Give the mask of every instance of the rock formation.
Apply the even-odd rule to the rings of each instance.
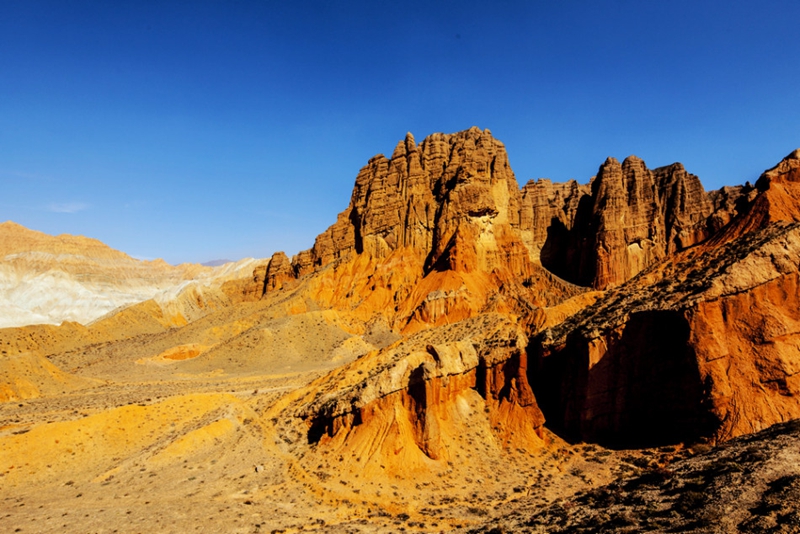
[[[378,154],[358,173],[349,208],[338,217],[336,224],[318,237],[314,246],[308,253],[299,255],[293,262],[300,273],[310,264],[320,267],[354,252],[381,260],[397,249],[409,249],[420,259],[427,273],[436,268],[491,271],[495,267],[506,267],[510,259],[515,273],[523,276],[528,268],[527,262],[513,258],[524,250],[510,229],[519,227],[520,192],[503,144],[493,138],[490,131],[474,128],[455,134],[432,134],[418,146],[410,133],[396,147],[390,159]],[[473,241],[479,235],[483,246],[477,248]]]
[[[588,185],[537,180],[519,189],[503,145],[486,130],[473,129],[455,134],[433,134],[418,144],[409,133],[389,158],[377,155],[359,172],[349,206],[310,248],[290,259],[283,253],[184,276],[149,300],[124,307],[85,325],[74,322],[0,329],[0,482],[14,513],[0,517],[4,530],[28,528],[86,531],[119,517],[121,501],[137,525],[195,531],[196,517],[168,527],[149,516],[153,488],[175,518],[191,503],[220,502],[209,529],[223,530],[252,512],[254,530],[456,530],[480,526],[500,507],[523,503],[538,509],[556,497],[575,497],[538,517],[590,530],[599,523],[612,530],[643,509],[633,496],[605,520],[600,509],[589,524],[563,511],[595,493],[575,494],[645,468],[654,470],[642,478],[606,487],[596,498],[616,506],[631,484],[647,485],[671,478],[667,463],[710,442],[726,442],[800,415],[800,150],[791,154],[754,184],[708,192],[679,163],[651,170],[639,158],[608,159]],[[52,276],[80,275],[113,296],[122,282],[149,287],[161,279],[153,272],[195,269],[139,263],[92,240],[30,234],[16,250],[0,239],[0,251],[9,270],[36,267]],[[763,528],[794,511],[775,502],[795,495],[796,481],[754,476],[736,466],[754,452],[737,446],[729,468],[739,482],[767,484],[762,509],[777,510],[756,520],[741,514],[724,524]],[[731,478],[718,483],[680,476],[654,502],[664,507],[690,484],[721,496]],[[703,497],[687,492],[670,511],[671,528],[695,528],[678,514]],[[97,514],[72,514],[77,497],[96,505]],[[647,508],[643,524],[652,530],[662,527]],[[64,262],[62,274],[53,274],[53,256]],[[516,517],[500,524],[527,528]],[[759,464],[766,473],[780,463]],[[7,224],[2,231],[25,233]]]
[[[387,348],[364,357],[312,385],[288,411],[307,422],[307,441],[334,452],[345,452],[359,459],[361,469],[387,469],[391,472],[408,472],[411,466],[423,466],[431,460],[446,463],[457,450],[463,448],[462,438],[468,425],[484,424],[489,435],[494,434],[498,442],[510,447],[536,447],[541,445],[543,418],[527,380],[526,337],[518,325],[501,315],[486,314],[456,324],[423,331]]]
[[[793,375],[795,357],[777,341],[792,332],[797,306],[792,297],[800,254],[800,230],[788,222],[796,216],[797,152],[761,177],[756,187],[728,188],[706,195],[698,179],[678,164],[650,171],[639,158],[629,157],[621,164],[610,157],[593,180],[590,193],[576,183],[554,184],[544,180],[527,184],[519,198],[501,205],[519,207],[521,217],[489,216],[493,237],[508,231],[506,254],[493,255],[477,250],[484,243],[474,230],[491,211],[469,203],[455,204],[467,214],[457,218],[445,195],[431,225],[410,225],[419,231],[402,233],[396,225],[409,218],[410,209],[397,216],[397,199],[386,193],[389,168],[413,174],[418,165],[394,166],[372,162],[359,176],[351,207],[304,258],[343,258],[321,266],[308,283],[331,288],[335,277],[352,299],[366,300],[382,293],[376,288],[410,288],[389,293],[399,315],[407,317],[406,332],[472,317],[489,310],[471,306],[461,295],[487,303],[503,291],[518,291],[510,278],[498,278],[498,272],[515,273],[535,272],[537,257],[546,266],[561,256],[562,265],[575,267],[573,275],[607,291],[566,301],[566,292],[546,303],[514,292],[509,300],[531,306],[494,310],[518,314],[530,332],[545,328],[532,342],[528,381],[535,387],[530,406],[540,405],[552,427],[573,438],[624,447],[711,438],[721,440],[760,429],[799,413]],[[332,235],[343,235],[343,220],[352,223],[353,249],[345,251],[320,245]],[[332,409],[319,407],[326,434],[333,436],[346,417]],[[451,221],[460,221],[443,250],[437,249],[437,230],[449,225],[438,221],[445,212]],[[409,136],[390,161],[419,152]],[[472,130],[452,137],[467,144],[486,135]],[[492,189],[488,181],[466,196],[473,201]],[[485,208],[499,197],[487,195],[478,203]],[[542,294],[563,283],[553,276]],[[527,243],[528,258],[517,252],[518,243]],[[416,275],[398,267],[402,264],[417,265]],[[511,178],[505,177],[498,187],[507,192]],[[361,398],[343,403],[350,407],[365,404]],[[371,287],[358,281],[367,272]]]
[[[690,174],[678,163],[650,171],[641,159],[632,156],[619,163],[615,158],[608,158],[592,181],[590,194],[583,191],[573,182],[566,195],[559,190],[554,196],[562,204],[549,222],[539,214],[539,230],[532,233],[531,248],[541,250],[541,263],[554,272],[576,283],[601,289],[622,283],[657,261],[708,238],[708,219],[713,210],[713,205],[696,176]],[[543,200],[533,200],[534,213],[540,213]],[[534,184],[532,192],[538,190]]]
[[[554,328],[545,329],[532,343],[531,381],[549,424],[575,439],[589,440],[619,446],[688,441],[704,438],[720,440],[760,430],[772,424],[800,416],[800,384],[795,379],[800,364],[795,339],[800,319],[797,296],[800,266],[799,183],[795,182],[800,164],[796,152],[758,179],[758,195],[720,232],[707,241],[643,272],[640,276],[606,293],[601,299]]]
[[[581,225],[582,221],[577,215],[586,213],[591,197],[591,188],[587,185],[579,185],[574,179],[564,183],[555,183],[545,178],[528,182],[522,189],[522,196],[520,218],[520,227],[522,239],[530,247],[532,259],[550,266],[563,263],[569,252],[568,248],[570,232],[576,224]],[[561,269],[564,272],[564,264]]]
[[[289,281],[295,278],[293,268],[286,254],[282,252],[275,252],[271,258],[266,268],[264,287],[265,291],[280,289],[283,287],[284,282]]]
[[[385,314],[399,328],[409,331],[469,317],[484,311],[504,311],[528,309],[533,306],[555,303],[580,291],[556,278],[531,260],[531,254],[520,233],[521,194],[503,145],[487,131],[474,128],[454,134],[433,134],[417,145],[411,133],[397,145],[390,159],[378,154],[359,172],[348,208],[338,216],[336,223],[317,237],[314,247],[293,257],[291,271],[283,258],[274,256],[267,270],[265,290],[270,292],[277,283],[270,281],[273,271],[283,284],[291,276],[303,276],[316,271],[314,299],[325,306],[358,308],[365,319],[375,313]]]
[[[621,163],[609,157],[589,186],[572,181],[560,184],[544,179],[529,182],[519,191],[504,146],[487,131],[474,128],[454,134],[433,134],[418,144],[410,133],[397,145],[390,159],[378,154],[359,172],[348,208],[338,216],[336,223],[317,237],[314,247],[293,257],[290,272],[282,259],[280,280],[307,275],[361,256],[383,263],[402,256],[408,285],[437,272],[470,273],[495,273],[505,279],[493,285],[505,285],[513,277],[537,288],[527,299],[535,305],[551,304],[575,292],[564,284],[554,293],[546,287],[560,286],[557,279],[539,269],[540,265],[562,279],[578,285],[604,289],[624,282],[659,260],[701,242],[728,223],[741,208],[750,189],[739,187],[706,193],[697,177],[689,173],[678,163],[652,170],[633,155]],[[479,297],[468,307],[474,315],[485,305],[485,298]],[[395,294],[391,307],[402,308],[407,295]],[[460,306],[447,304],[447,310]],[[264,272],[254,276],[263,280]],[[327,305],[342,305],[341,300]],[[408,315],[397,320],[409,321]]]

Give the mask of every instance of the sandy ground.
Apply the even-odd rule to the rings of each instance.
[[[328,458],[321,464],[313,445],[287,438],[269,415],[282,396],[322,374],[322,370],[295,374],[210,378],[202,375],[178,380],[108,383],[78,392],[0,404],[0,532],[252,532],[340,531],[344,532],[447,531],[479,525],[516,502],[546,503],[637,469],[622,453],[568,446],[551,435],[552,447],[537,451],[497,451],[480,442],[482,436],[467,437],[475,448],[459,452],[446,469],[402,477],[359,478],[359,471],[341,467],[342,458]],[[483,455],[480,462],[473,462],[474,455]]]
[[[310,443],[301,421],[292,415],[287,398],[319,377],[373,349],[393,342],[398,337],[331,312],[309,310],[289,316],[265,302],[224,309],[179,328],[157,328],[140,310],[88,329],[89,343],[80,344],[71,334],[74,330],[0,331],[0,344],[7,353],[0,357],[0,376],[15,398],[0,404],[0,532],[62,532],[87,533],[126,532],[446,532],[477,527],[517,505],[537,507],[640,470],[649,462],[666,462],[666,458],[566,443],[550,434],[542,446],[528,450],[501,443],[491,434],[480,395],[467,393],[461,401],[472,416],[450,459],[405,472],[364,472],[359,459]],[[22,365],[10,366],[14,351],[33,350]],[[109,324],[127,329],[124,340],[101,330]]]

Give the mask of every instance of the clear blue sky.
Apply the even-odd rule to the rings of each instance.
[[[435,131],[454,132],[474,125],[489,129],[506,144],[519,183],[538,177],[587,182],[607,156],[639,155],[651,168],[681,160],[709,189],[753,179],[800,145],[800,2],[685,1],[393,2],[285,2],[5,1],[0,4],[0,218],[50,233],[72,233],[95,237],[134,256],[180,262],[267,255],[281,249],[291,254],[308,247],[347,205],[357,171],[376,153],[388,154],[408,130],[419,140]]]

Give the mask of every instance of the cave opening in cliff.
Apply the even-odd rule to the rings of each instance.
[[[590,441],[614,448],[649,447],[696,441],[712,435],[720,423],[710,412],[707,387],[700,375],[694,352],[689,342],[689,326],[681,311],[648,311],[633,314],[622,329],[606,334],[602,339],[588,340],[577,334],[570,336],[563,348],[543,357],[534,350],[532,358],[539,360],[531,368],[531,383],[549,427],[570,441]]]
[[[330,424],[330,420],[328,417],[318,416],[311,420],[307,434],[307,442],[310,444],[315,444],[319,442],[325,434],[329,434]]]

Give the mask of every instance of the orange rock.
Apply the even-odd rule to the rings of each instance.
[[[460,440],[466,425],[482,424],[501,446],[535,447],[541,445],[543,418],[527,380],[526,337],[518,326],[499,315],[489,314],[444,327],[429,329],[379,352],[372,353],[318,380],[297,396],[298,400],[287,411],[307,421],[309,442],[318,444],[322,451],[334,451],[359,460],[360,469],[370,470],[387,469],[389,473],[403,474],[432,467],[431,462],[443,462],[450,458],[454,447],[464,448]]]
[[[411,133],[398,144],[390,159],[377,155],[359,172],[348,208],[338,216],[337,222],[317,238],[314,247],[295,256],[290,267],[282,252],[274,255],[263,277],[265,291],[274,290],[295,276],[309,279],[300,291],[322,307],[352,310],[365,321],[376,314],[384,316],[396,329],[411,333],[427,327],[451,323],[487,311],[522,313],[536,306],[553,304],[578,293],[582,290],[556,278],[532,261],[532,253],[520,234],[521,195],[503,144],[493,138],[489,130],[472,129],[454,134],[433,134],[417,145]],[[254,286],[261,283],[262,275],[254,273]]]
[[[707,244],[677,256],[676,261],[662,264],[648,276],[637,278],[607,293],[593,305],[538,335],[532,344],[533,360],[531,383],[550,426],[575,439],[588,440],[624,447],[670,443],[707,438],[722,440],[763,429],[772,424],[800,416],[800,383],[796,379],[800,358],[795,334],[800,328],[798,285],[800,259],[800,223],[773,223],[714,248]]]

